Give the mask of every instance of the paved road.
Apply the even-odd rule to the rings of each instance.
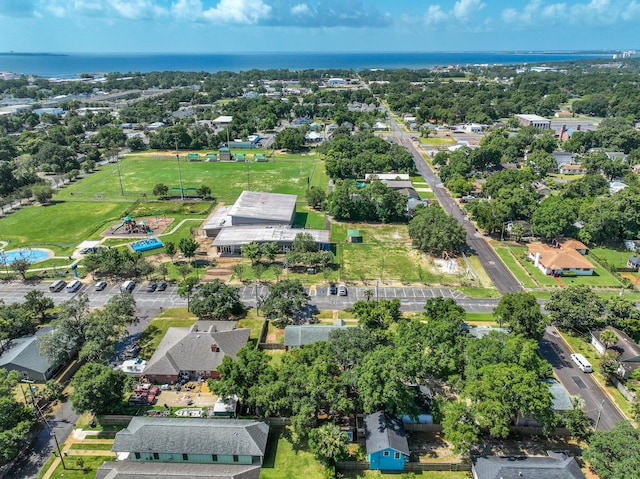
[[[585,403],[585,409],[594,426],[597,425],[597,430],[610,430],[614,424],[625,419],[608,395],[601,388],[591,374],[584,373],[574,364],[570,357],[571,353],[566,344],[554,328],[548,326],[539,345],[540,354],[553,366],[555,373],[570,395],[577,395],[583,398]]]
[[[499,258],[493,249],[464,214],[458,205],[422,157],[410,139],[406,138],[401,129],[396,122],[390,119],[390,123],[394,134],[399,144],[405,146],[412,155],[418,170],[430,187],[444,209],[464,227],[467,233],[467,243],[472,250],[474,250],[486,272],[501,293],[521,291],[521,285]]]

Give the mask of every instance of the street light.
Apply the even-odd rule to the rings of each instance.
[[[181,200],[184,200],[184,192],[182,182],[180,166],[180,163],[178,151],[178,145],[177,136],[174,137],[175,143],[176,153],[177,165],[179,181],[180,192],[181,196]]]

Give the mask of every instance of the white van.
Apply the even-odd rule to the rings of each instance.
[[[580,354],[571,354],[571,358],[578,367],[581,370],[586,373],[590,373],[594,371],[593,370],[592,366],[584,356]]]
[[[130,280],[128,280],[121,284],[120,291],[123,292],[127,292],[131,293],[134,290],[135,286],[135,282]]]
[[[66,289],[68,293],[72,293],[77,291],[81,288],[82,284],[79,280],[76,279],[67,285]]]

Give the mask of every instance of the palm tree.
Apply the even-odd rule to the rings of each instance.
[[[617,335],[611,330],[607,329],[604,329],[600,334],[600,342],[604,345],[606,349],[608,349],[612,346],[617,343],[618,339]]]

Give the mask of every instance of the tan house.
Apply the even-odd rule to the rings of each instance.
[[[566,247],[560,248],[554,248],[542,243],[533,243],[528,245],[528,257],[533,261],[535,266],[547,275],[559,276],[565,273],[574,273],[579,276],[588,275],[593,275],[595,267],[576,249]]]
[[[586,171],[581,165],[577,164],[568,164],[564,165],[559,166],[559,174],[574,175],[572,174],[579,175],[586,174]]]

